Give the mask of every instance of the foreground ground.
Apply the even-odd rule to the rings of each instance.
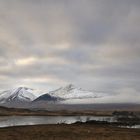
[[[140,140],[140,129],[134,129],[118,128],[106,125],[98,125],[80,124],[76,124],[68,125],[63,124],[59,125],[49,125],[23,126],[4,128],[0,128],[0,139],[5,140]]]

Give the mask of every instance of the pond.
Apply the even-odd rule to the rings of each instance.
[[[71,124],[76,122],[80,122],[93,121],[91,120],[98,121],[104,121],[113,123],[118,121],[117,120],[116,117],[110,116],[2,116],[4,117],[0,117],[0,126],[1,128],[4,127],[21,126],[26,125],[30,125],[47,124],[60,124],[64,123],[67,124]],[[129,126],[125,125],[118,125],[118,127],[125,128],[140,128],[140,125],[127,125]]]
[[[91,120],[100,121],[114,122],[115,121],[113,117],[105,116],[3,116],[5,117],[0,117],[0,127],[5,127],[16,126],[29,125],[46,124],[62,124],[60,123],[71,124],[77,122],[77,121],[84,122]]]

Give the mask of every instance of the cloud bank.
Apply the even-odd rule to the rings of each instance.
[[[91,90],[101,91],[118,96],[122,93],[129,94],[128,88],[130,90],[132,95],[139,95],[140,91],[140,31],[139,24],[140,26],[140,1],[138,0],[92,0],[73,0],[75,1],[67,0],[23,0],[0,0],[0,87],[1,89],[23,85],[35,88],[53,89],[67,84],[72,83],[80,87]]]

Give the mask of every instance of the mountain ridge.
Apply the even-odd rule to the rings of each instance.
[[[62,104],[65,103],[69,103],[69,101],[73,101],[73,100],[77,102],[77,103],[86,99],[88,100],[89,99],[100,98],[105,95],[100,96],[102,95],[101,94],[95,93],[90,91],[84,90],[73,85],[74,84],[70,84],[65,86],[49,92],[42,92],[40,96],[35,95],[39,93],[36,92],[36,90],[30,88],[24,87],[19,87],[11,90],[7,90],[0,93],[0,105],[7,105],[8,103],[8,106],[13,105],[18,106],[18,104],[22,104],[31,103],[33,106],[33,104],[38,102],[38,106],[43,103],[43,104],[54,103]]]

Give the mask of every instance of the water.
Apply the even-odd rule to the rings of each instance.
[[[60,123],[71,124],[77,122],[77,121],[84,122],[92,120],[99,121],[116,122],[117,122],[116,118],[112,116],[3,116],[5,117],[0,117],[0,125],[1,129],[3,127],[22,126],[25,125],[29,125],[46,124],[62,124]],[[140,128],[140,125],[134,125],[130,126],[119,126],[117,127],[126,128]]]
[[[118,127],[125,128],[132,128],[139,129],[140,127],[140,125],[134,125],[130,126],[120,126]]]
[[[46,124],[60,124],[62,123],[69,124],[77,122],[77,121],[84,122],[91,120],[102,121],[114,122],[115,121],[113,117],[103,116],[6,116],[4,117],[0,117],[0,127],[4,127],[17,126],[29,125]]]

